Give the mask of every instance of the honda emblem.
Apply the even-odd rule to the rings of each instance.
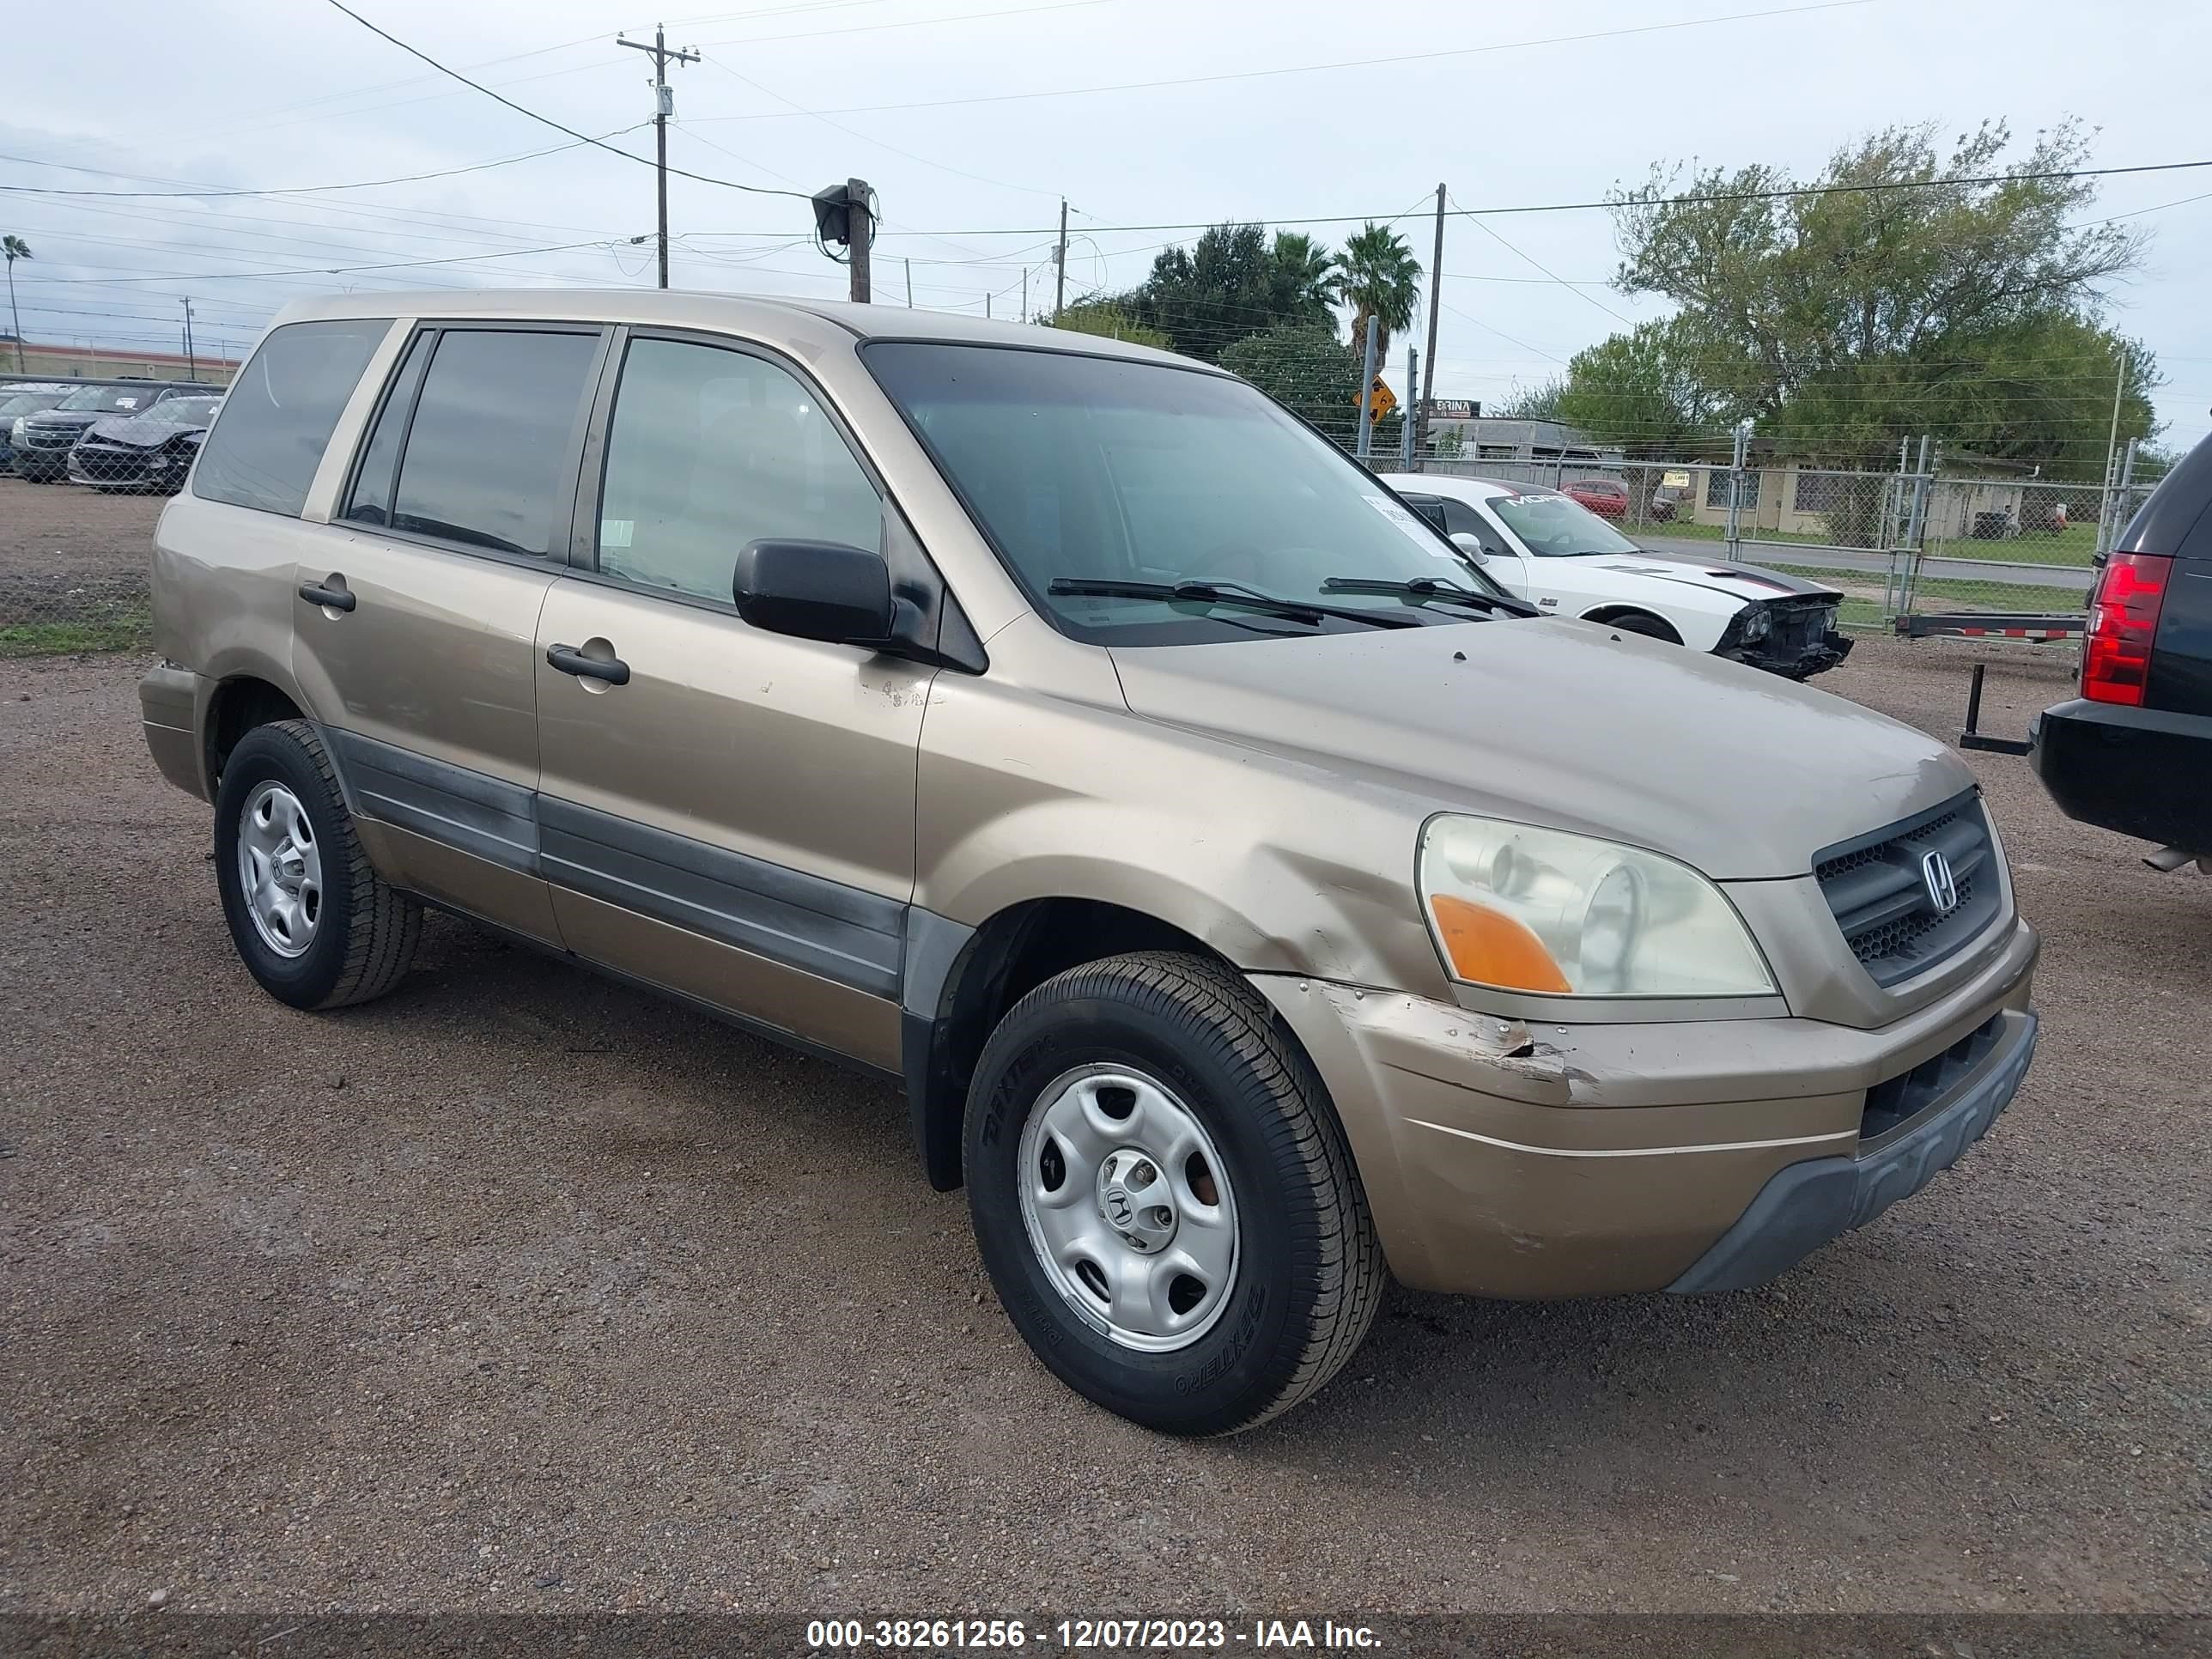
[[[1956,878],[1947,857],[1940,851],[1926,854],[1921,863],[1922,878],[1931,905],[1938,915],[1947,915],[1957,908],[1960,901]]]

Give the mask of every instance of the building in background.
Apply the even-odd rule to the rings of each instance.
[[[1558,421],[1483,416],[1479,402],[1438,398],[1431,403],[1427,431],[1429,453],[1462,461],[1559,462],[1603,465],[1620,463],[1626,453],[1620,446],[1598,444],[1581,429]]]
[[[209,352],[189,361],[184,354],[137,350],[113,347],[42,344],[26,340],[21,344],[22,362],[18,368],[15,339],[0,331],[0,382],[24,380],[44,381],[126,377],[180,380],[195,378],[216,385],[228,384],[239,367],[236,362]]]

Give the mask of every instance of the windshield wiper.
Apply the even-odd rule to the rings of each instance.
[[[1455,602],[1506,615],[1530,617],[1540,614],[1535,607],[1511,596],[1489,594],[1424,576],[1401,581],[1372,579],[1332,577],[1322,581],[1322,591],[1403,595],[1427,602]]]
[[[1052,580],[1046,591],[1052,595],[1155,599],[1206,604],[1237,605],[1314,625],[1326,616],[1380,627],[1421,626],[1414,618],[1363,608],[1331,606],[1272,595],[1235,583],[1191,580],[1171,583],[1103,579],[1061,577]]]

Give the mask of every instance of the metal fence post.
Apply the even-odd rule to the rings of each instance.
[[[1416,394],[1419,352],[1409,342],[1407,348],[1407,401],[1401,412],[1402,471],[1412,474],[1416,469],[1416,450],[1415,437],[1419,419],[1419,403]]]
[[[1372,451],[1372,388],[1376,374],[1378,338],[1378,319],[1371,312],[1367,320],[1362,379],[1358,396],[1359,417],[1356,449],[1356,456],[1364,462],[1370,459]]]
[[[1752,423],[1747,421],[1737,424],[1734,433],[1729,495],[1726,536],[1731,562],[1741,559],[1741,511],[1745,467]]]

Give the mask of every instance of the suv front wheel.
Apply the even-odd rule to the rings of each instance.
[[[1255,1425],[1316,1392],[1347,1361],[1372,1322],[1387,1275],[1351,1154],[1317,1077],[1275,1030],[1266,1006],[1234,972],[1196,956],[1146,952],[1075,967],[1032,991],[1010,1011],[987,1043],[969,1093],[964,1171],[981,1252],[1004,1306],[1037,1357],[1085,1397],[1144,1425],[1178,1434],[1224,1434]]]
[[[240,739],[224,763],[215,805],[215,864],[223,909],[236,949],[255,980],[274,997],[300,1009],[325,1009],[367,1000],[387,992],[406,971],[420,934],[421,907],[378,878],[360,846],[327,752],[311,725],[299,720],[258,726]]]

